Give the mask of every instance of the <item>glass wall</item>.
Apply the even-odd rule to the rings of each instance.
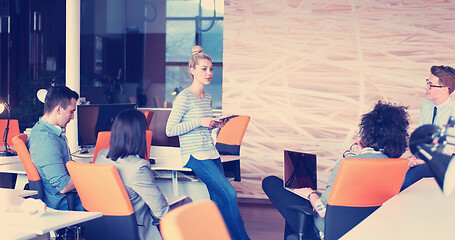
[[[139,107],[170,107],[176,96],[172,94],[177,88],[177,92],[191,84],[186,64],[191,56],[191,48],[196,44],[201,45],[206,53],[212,57],[215,68],[213,81],[205,90],[213,95],[213,107],[221,110],[223,59],[223,30],[224,4],[222,0],[81,0],[81,96],[92,103],[137,103]],[[42,105],[36,97],[36,91],[41,88],[47,88],[52,84],[65,84],[66,26],[66,0],[2,0],[0,6],[0,98],[7,100],[12,105],[12,118],[19,119],[21,130],[34,124],[42,113]]]
[[[167,18],[166,23],[166,78],[165,98],[167,102],[172,102],[175,97],[175,90],[180,90],[190,85],[191,81],[188,71],[187,65],[191,55],[191,48],[196,44],[202,46],[204,50],[212,59],[214,66],[214,76],[210,85],[206,87],[206,91],[212,94],[213,100],[213,107],[221,109],[222,83],[223,37],[223,28],[224,6],[223,1],[204,0],[206,1],[168,1],[166,13]]]
[[[22,131],[26,128],[34,125],[43,111],[43,105],[36,97],[37,90],[41,88],[47,88],[52,84],[65,84],[65,15],[66,1],[56,0],[3,0],[0,4],[0,98],[7,100],[11,107],[11,117],[19,120],[19,125]],[[7,117],[1,114],[0,118]]]
[[[191,48],[195,45],[200,45],[204,48],[204,52],[211,56],[215,67],[212,83],[206,89],[213,97],[213,107],[221,109],[222,86],[223,18],[224,2],[220,0],[190,0],[186,1],[160,0],[81,0],[81,95],[92,103],[121,103],[132,102],[137,103],[139,107],[171,107],[177,93],[191,84],[187,66],[188,61],[191,56]]]

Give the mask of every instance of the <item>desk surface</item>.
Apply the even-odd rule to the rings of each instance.
[[[21,174],[25,175],[26,173],[20,160],[18,156],[9,156],[7,157],[0,157],[0,173],[8,173]]]
[[[0,211],[2,211],[7,208],[10,207],[20,205],[24,201],[23,197],[31,196],[37,194],[37,191],[27,190],[8,189],[4,188],[0,188]]]
[[[19,161],[20,162],[5,164],[1,164],[0,167],[0,173],[9,173],[20,174],[25,175],[26,173],[21,162]]]
[[[174,159],[164,158],[154,158],[155,160],[155,164],[151,164],[151,169],[154,170],[165,170],[184,171],[193,171],[189,168],[186,168],[182,166],[180,159],[177,160],[179,161],[172,160]]]
[[[5,189],[0,188],[0,227],[9,230],[3,236],[0,232],[1,239],[6,239],[10,236],[16,236],[20,239],[22,235],[32,237],[37,234],[40,235],[69,226],[94,219],[102,216],[102,213],[96,212],[60,211],[49,209],[44,214],[37,216],[15,210],[10,212],[10,209],[17,209],[24,201],[23,196],[28,196],[36,194],[36,191],[25,190]]]
[[[9,228],[4,226],[0,226],[0,239],[6,239],[22,240],[31,239],[37,236],[37,234],[30,232],[25,232],[21,231],[13,230]]]
[[[0,221],[0,239],[28,239],[40,235],[69,226],[94,219],[102,216],[102,213],[96,212],[59,211],[51,209],[39,216],[33,215],[31,216],[26,213],[5,211],[10,208],[14,209],[21,205],[24,200],[22,197],[36,194],[36,191],[24,190],[6,189],[0,188],[0,204],[1,208]]]
[[[94,212],[72,211],[61,211],[51,209],[39,216],[27,216],[23,214],[10,215],[6,221],[2,221],[2,225],[11,229],[16,230],[26,229],[26,230],[39,235],[45,234],[56,230],[91,220],[102,216],[102,212]]]
[[[341,238],[348,240],[367,239],[371,240],[396,239],[437,239],[441,240],[446,239],[454,239],[455,233],[455,228],[453,224],[455,221],[455,194],[448,198],[444,198],[443,195],[434,178],[427,178],[421,180],[386,202],[376,211]]]
[[[1,157],[0,158],[0,165],[15,163],[20,162],[20,160],[18,156],[3,156]]]
[[[20,190],[16,189],[0,188],[0,197],[3,198],[9,198],[17,196],[18,197],[26,197],[34,195],[38,193],[37,191],[33,190]]]
[[[151,165],[152,170],[164,170],[187,171],[191,171],[191,169],[183,167],[181,162],[180,149],[171,147],[152,147],[151,158],[155,159],[156,163]],[[0,173],[5,173],[26,174],[18,156],[12,156],[10,157],[6,157],[0,158]],[[87,154],[77,154],[72,157],[73,161],[91,163],[93,155]],[[239,156],[225,155],[221,155],[222,162],[227,162],[237,160],[242,158]]]

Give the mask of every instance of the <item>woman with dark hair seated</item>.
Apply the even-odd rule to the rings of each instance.
[[[188,198],[183,198],[177,203],[172,203],[171,208],[159,188],[154,182],[154,174],[148,161],[139,156],[145,156],[147,148],[146,143],[146,119],[143,113],[137,110],[125,110],[118,115],[114,121],[111,129],[110,148],[101,150],[94,164],[105,164],[114,165],[117,169],[124,184],[134,209],[137,221],[140,239],[162,239],[157,226],[162,216],[174,207],[192,200]]]
[[[359,139],[355,144],[359,149],[359,153],[356,155],[347,156],[343,153],[343,158],[337,162],[328,180],[326,190],[321,194],[309,188],[302,188],[291,191],[284,189],[283,184],[283,180],[275,176],[269,176],[262,180],[262,185],[263,189],[271,201],[285,219],[285,238],[298,232],[298,215],[297,211],[290,209],[289,206],[296,205],[303,205],[312,206],[318,214],[314,216],[314,223],[317,229],[314,237],[318,237],[323,238],[325,209],[330,192],[342,161],[346,158],[398,158],[404,153],[407,147],[408,138],[409,116],[406,111],[407,107],[393,105],[379,101],[371,112],[363,115],[359,127]]]

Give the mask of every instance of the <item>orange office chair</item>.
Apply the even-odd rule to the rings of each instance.
[[[240,156],[240,147],[245,133],[250,120],[249,116],[240,115],[231,119],[227,122],[225,126],[220,129],[216,141],[216,147],[218,151],[221,155],[231,155]],[[241,181],[240,168],[240,160],[232,160],[234,161],[223,162],[223,167],[226,177],[233,177],[235,181]]]
[[[13,146],[12,138],[20,134],[19,124],[17,119],[10,119],[8,135],[7,139],[7,143],[9,146]],[[7,123],[8,119],[0,119],[0,137],[3,137],[4,133]]]
[[[326,240],[338,239],[380,207],[383,203],[395,195],[398,194],[403,183],[406,172],[408,168],[408,160],[399,158],[377,159],[370,159],[350,158],[343,160],[333,185],[328,199],[325,218],[325,227],[324,236]],[[308,209],[300,213],[309,214]]]
[[[220,154],[225,155],[240,155],[240,146],[247,128],[250,118],[251,117],[241,115],[231,119],[226,123],[224,127],[221,128],[218,134],[216,141],[216,147]]]
[[[111,132],[109,131],[99,131],[98,134],[94,152],[93,160],[92,163],[95,163],[96,159],[98,155],[99,151],[105,148],[109,148],[110,144],[110,140]],[[151,130],[146,130],[146,136],[147,152],[145,157],[144,155],[144,159],[148,160],[150,155],[150,148],[153,134]]]
[[[228,231],[219,209],[213,201],[209,200],[199,200],[174,209],[163,216],[160,222],[160,229],[163,239],[164,240],[195,240],[206,239],[229,240],[231,239]]]
[[[97,136],[93,159],[92,163],[95,163],[95,161],[100,150],[104,149],[105,148],[109,148],[110,144],[110,140],[111,132],[109,131],[100,131]]]
[[[144,111],[144,114],[146,118],[146,124],[147,122],[146,129],[149,129],[150,124],[154,114],[154,111],[152,110],[146,110],[148,111]]]
[[[31,197],[44,201],[44,190],[41,178],[32,160],[28,149],[26,143],[28,136],[25,134],[20,134],[12,138],[13,144],[18,154],[20,160],[23,166],[27,176],[29,182],[28,187],[30,190],[34,190],[38,192],[38,194]],[[76,197],[76,192],[70,192],[66,194],[68,205],[68,209],[74,210],[76,205],[75,201]]]
[[[139,239],[138,228],[135,213],[127,192],[118,172],[118,171],[113,165],[83,163],[71,161],[66,164],[69,173],[79,194],[84,209],[91,212],[103,212],[103,217],[90,221],[83,225],[85,229],[85,239]]]
[[[28,136],[25,134],[20,134],[12,138],[12,141],[17,153],[26,173],[29,182],[28,187],[30,190],[34,190],[38,192],[38,194],[31,197],[37,199],[44,200],[44,191],[42,181],[40,176],[32,160],[28,149],[26,143]]]

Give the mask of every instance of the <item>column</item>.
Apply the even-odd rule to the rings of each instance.
[[[80,95],[80,0],[66,0],[66,64],[65,71],[66,77],[66,86],[75,91]],[[78,150],[78,137],[77,118],[77,114],[75,114],[74,118],[67,126],[67,134],[68,142],[71,152]]]

